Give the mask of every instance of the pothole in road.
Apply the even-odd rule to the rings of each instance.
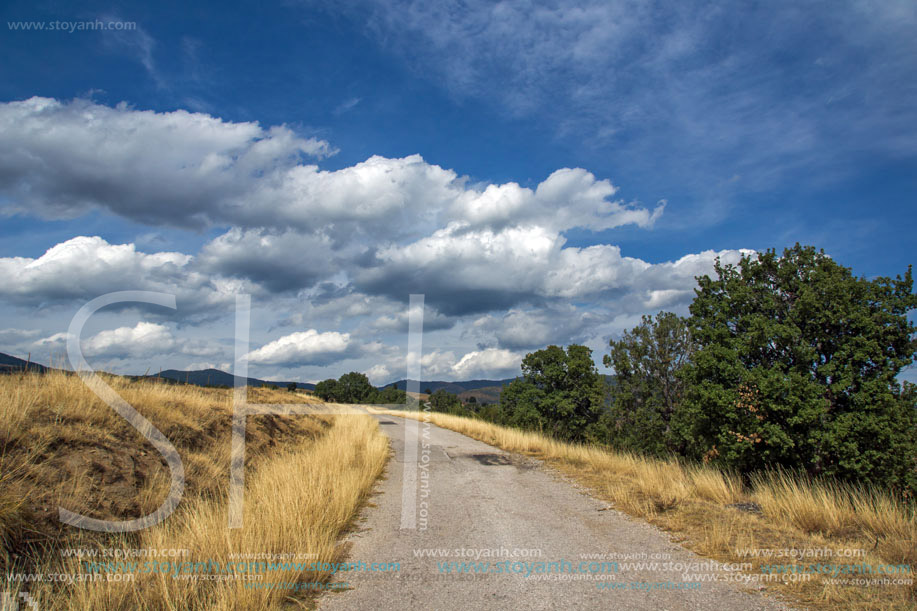
[[[490,466],[500,466],[513,465],[513,463],[509,456],[500,454],[485,454],[472,454],[467,456],[483,465]]]

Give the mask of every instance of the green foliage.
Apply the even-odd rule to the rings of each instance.
[[[673,419],[673,427],[690,456],[719,462],[747,472],[767,467],[801,468],[813,475],[827,475],[917,491],[914,389],[900,386],[895,376],[913,360],[917,344],[913,338],[915,328],[906,315],[917,306],[910,267],[903,278],[858,279],[823,253],[797,244],[778,257],[773,249],[756,257],[744,257],[737,266],[716,264],[716,278],[700,277],[688,324],[698,349],[683,374],[688,387],[685,400]]]
[[[524,428],[541,430],[562,439],[571,440],[583,440],[596,439],[598,435],[597,424],[602,410],[606,390],[604,380],[598,373],[592,358],[590,349],[580,345],[570,345],[567,350],[553,345],[527,355],[522,362],[523,378],[515,380],[506,387],[501,394],[501,407],[504,419],[509,424]]]
[[[463,406],[458,396],[450,393],[443,389],[439,389],[430,395],[429,400],[432,411],[460,415],[469,415],[470,412]]]
[[[366,402],[376,390],[370,383],[366,375],[358,372],[351,372],[341,376],[338,380],[340,391],[344,398],[344,402],[351,403],[361,403]]]
[[[475,413],[476,417],[495,424],[505,424],[504,414],[499,404],[481,404]]]
[[[343,396],[339,387],[338,381],[334,379],[327,379],[317,383],[313,393],[322,400],[328,402],[344,402],[341,397]]]
[[[405,391],[397,389],[397,388],[394,384],[381,390],[374,390],[367,403],[385,404],[405,404],[407,396]]]
[[[340,403],[363,403],[392,404],[406,404],[406,392],[397,389],[394,385],[381,390],[377,389],[371,385],[364,374],[356,372],[351,372],[341,376],[338,380],[330,379],[317,383],[314,391],[317,396],[324,401]]]
[[[655,319],[644,315],[640,325],[627,332],[618,341],[610,340],[610,354],[604,356],[605,367],[614,367],[615,383],[610,387],[611,407],[606,417],[607,441],[613,446],[660,456],[678,450],[677,442],[671,429],[672,416],[682,401],[685,391],[685,383],[678,375],[694,352],[686,320],[670,312],[660,312]]]
[[[287,390],[290,392],[295,392],[297,389],[297,384],[294,382],[290,382],[287,386]]]

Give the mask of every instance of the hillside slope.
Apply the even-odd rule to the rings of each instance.
[[[0,374],[4,373],[8,373],[12,371],[25,371],[27,367],[29,371],[44,373],[48,368],[42,365],[9,355],[4,353],[0,353]]]
[[[188,371],[171,369],[165,370],[157,374],[146,376],[148,378],[162,378],[200,386],[234,386],[235,375],[216,369],[211,368],[203,370],[192,370]],[[246,384],[251,387],[259,387],[265,385],[273,385],[284,389],[288,387],[291,382],[287,381],[272,381],[249,377]],[[296,382],[296,388],[314,391],[315,384]]]

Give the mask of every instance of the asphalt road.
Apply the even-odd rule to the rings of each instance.
[[[705,610],[727,611],[787,609],[784,605],[733,582],[689,580],[701,584],[699,589],[684,589],[686,572],[721,576],[716,579],[730,579],[730,573],[671,542],[664,532],[614,510],[541,467],[537,461],[511,454],[446,429],[389,416],[377,416],[395,452],[371,505],[364,510],[357,530],[347,538],[352,543],[348,560],[367,564],[397,562],[400,570],[377,571],[359,570],[342,573],[333,581],[348,582],[352,589],[322,595],[318,608],[324,611],[354,610],[585,609]],[[418,458],[428,464],[428,497],[406,495],[416,501],[417,528],[402,528],[402,515],[406,427],[415,425],[428,449],[418,448]],[[459,574],[451,563],[489,563],[478,567],[479,572]],[[617,570],[589,563],[602,562],[587,554],[606,554],[604,563],[617,562]],[[552,574],[538,573],[539,563],[554,563]],[[679,563],[702,563],[686,571]],[[631,563],[659,563],[656,567],[627,565]],[[442,562],[454,569],[451,574],[440,569]],[[419,471],[411,468],[408,481]],[[418,474],[418,488],[425,479]],[[421,509],[427,512],[424,524]]]

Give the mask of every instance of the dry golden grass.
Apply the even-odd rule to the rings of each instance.
[[[244,527],[233,531],[227,528],[232,391],[105,377],[108,383],[174,443],[186,468],[185,498],[170,518],[157,526],[133,534],[113,535],[83,531],[62,524],[56,519],[57,506],[102,519],[126,520],[151,512],[161,504],[169,488],[169,471],[157,452],[133,428],[99,400],[76,376],[55,373],[0,376],[0,535],[5,572],[85,573],[79,559],[59,557],[61,547],[133,549],[189,549],[191,561],[227,562],[230,553],[293,553],[313,555],[317,562],[340,558],[336,543],[383,468],[387,455],[387,442],[371,417],[350,415],[252,416],[247,427]],[[191,581],[138,573],[133,583],[103,581],[67,587],[27,586],[46,609],[272,609],[282,607],[287,599],[302,601],[311,593],[246,589],[243,581]],[[250,403],[311,403],[320,412],[323,405],[308,394],[249,388]],[[321,572],[306,574],[302,571],[265,574],[264,581],[323,581],[329,577]]]
[[[0,539],[38,544],[63,532],[57,519],[57,506],[64,506],[73,511],[104,519],[126,519],[148,513],[160,505],[168,489],[168,470],[158,453],[136,430],[91,392],[78,377],[55,372],[46,375],[22,374],[0,376],[0,483],[6,500],[0,513]],[[181,455],[186,470],[186,494],[213,494],[227,478],[232,409],[231,391],[149,382],[132,382],[124,378],[104,376],[109,384],[171,440]],[[271,416],[252,417],[248,436],[250,456],[257,456],[263,448],[275,445],[286,433],[316,438],[328,425],[321,418],[307,417],[281,419]],[[250,400],[286,400],[315,401],[295,394],[257,389]],[[27,532],[17,526],[24,522],[32,525]]]
[[[846,550],[862,550],[860,557],[819,558],[811,561],[839,564],[907,564],[917,569],[917,517],[913,510],[880,491],[808,481],[787,473],[772,473],[756,478],[748,489],[737,476],[706,465],[686,464],[676,460],[659,460],[592,446],[559,442],[534,432],[522,431],[468,418],[429,412],[385,411],[389,415],[423,419],[503,449],[540,458],[563,473],[588,486],[596,496],[610,501],[617,509],[670,531],[688,548],[723,562],[751,562],[758,576],[764,564],[797,564],[793,558],[769,558],[749,556],[746,550],[761,549],[779,550],[830,549],[839,554]],[[789,598],[792,603],[815,609],[847,609],[892,610],[917,608],[917,585],[871,586],[824,584],[818,574],[811,581],[790,583],[766,582],[766,588]],[[761,515],[728,506],[757,503]]]
[[[761,507],[765,516],[808,533],[838,538],[858,537],[871,543],[880,556],[890,563],[905,563],[917,568],[917,522],[913,508],[907,508],[879,491],[871,489],[858,490],[847,486],[805,481],[782,472],[775,472],[756,478],[751,496]]]
[[[226,526],[227,510],[225,498],[201,498],[190,503],[161,525],[141,532],[138,544],[140,548],[181,548],[191,550],[190,562],[219,561],[223,566],[235,554],[307,554],[312,558],[296,562],[332,562],[342,560],[337,542],[384,466],[389,446],[375,423],[366,417],[339,416],[326,434],[314,443],[288,449],[258,464],[247,485],[243,529],[229,531]],[[158,609],[240,609],[263,610],[279,608],[293,593],[284,590],[248,589],[244,581],[215,582],[174,579],[152,574],[140,574],[134,583],[101,583],[76,589],[70,599],[53,608]],[[324,571],[287,570],[263,572],[264,582],[324,582],[331,576]],[[67,571],[80,572],[78,562],[71,561]]]

